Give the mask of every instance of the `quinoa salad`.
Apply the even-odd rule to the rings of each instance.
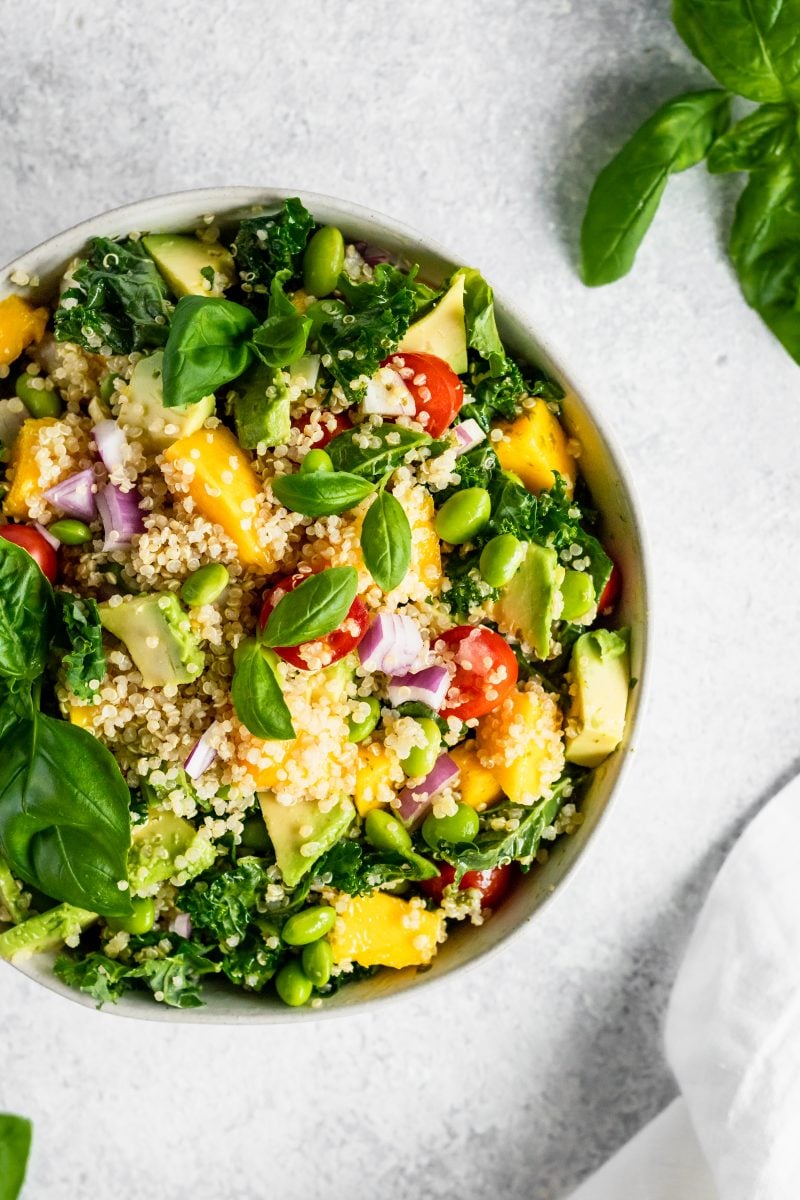
[[[418,266],[317,222],[297,198],[279,208],[179,233],[139,230],[119,239],[94,238],[67,268],[49,305],[39,302],[38,281],[16,273],[0,315],[0,958],[49,952],[58,978],[103,1005],[136,988],[169,1006],[197,1007],[209,982],[317,1008],[340,987],[379,970],[427,969],[453,929],[483,923],[581,822],[586,782],[622,741],[630,682],[628,631],[614,620],[623,584],[580,469],[581,448],[561,422],[562,389],[537,366],[511,356],[497,331],[492,291],[477,270],[462,267],[436,287]]]

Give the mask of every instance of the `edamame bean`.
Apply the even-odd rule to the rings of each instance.
[[[561,619],[568,622],[575,621],[586,615],[593,608],[595,601],[595,590],[591,576],[586,571],[567,570],[560,587],[563,603]]]
[[[122,377],[116,373],[109,373],[104,376],[100,382],[99,391],[100,400],[107,405],[116,393],[115,381]]]
[[[65,518],[52,523],[48,528],[48,532],[64,545],[82,545],[92,540],[92,533],[88,525],[77,519]]]
[[[458,804],[455,813],[446,817],[437,817],[431,814],[426,818],[422,828],[423,839],[432,849],[436,849],[442,843],[455,844],[472,842],[479,831],[480,824],[477,812],[466,804]]]
[[[319,940],[304,947],[301,957],[302,969],[307,977],[316,988],[324,987],[330,979],[333,963],[333,953],[330,943],[326,940]]]
[[[374,697],[369,697],[363,700],[359,699],[358,704],[368,706],[369,712],[360,722],[351,717],[348,722],[349,731],[348,740],[353,743],[361,742],[373,732],[380,720],[381,710],[378,700]]]
[[[300,466],[300,472],[305,474],[319,472],[331,472],[334,470],[333,463],[329,455],[323,449],[311,449],[306,454]]]
[[[222,563],[209,563],[202,566],[192,573],[184,582],[180,590],[181,599],[190,607],[197,607],[212,603],[218,599],[228,585],[230,578],[228,569]]]
[[[62,402],[57,393],[44,387],[38,388],[34,386],[33,379],[39,379],[23,371],[17,378],[15,385],[15,391],[18,398],[22,400],[31,416],[35,418],[56,417],[62,413]]]
[[[436,721],[431,718],[420,718],[416,722],[426,740],[422,746],[415,746],[411,749],[406,757],[401,760],[401,765],[406,775],[410,777],[424,777],[433,769],[440,751],[442,736]]]
[[[270,842],[262,815],[255,814],[248,817],[244,821],[240,844],[245,849],[258,852],[269,850]]]
[[[377,849],[396,853],[404,857],[412,851],[412,841],[409,832],[398,819],[388,812],[382,809],[371,809],[366,815],[364,825],[364,834],[367,841]]]
[[[275,979],[275,988],[281,1000],[286,1004],[293,1007],[303,1006],[310,998],[312,991],[312,982],[305,974],[298,960],[292,960],[280,969]]]
[[[326,299],[310,304],[304,315],[311,320],[311,328],[309,332],[310,337],[316,337],[321,327],[332,318],[345,315],[347,310],[343,302],[335,299]]]
[[[481,577],[492,587],[501,588],[507,585],[515,575],[525,555],[525,545],[511,533],[506,533],[495,536],[488,542],[481,553],[479,565]]]
[[[155,904],[153,898],[131,896],[132,913],[128,916],[108,919],[107,924],[114,931],[123,931],[135,935],[147,933],[155,926]]]
[[[325,297],[335,289],[344,266],[345,246],[343,235],[337,227],[327,226],[318,230],[311,238],[305,250],[303,261],[303,277],[306,291],[317,297]]]
[[[488,521],[491,514],[491,502],[488,490],[478,487],[473,487],[457,492],[447,500],[437,514],[435,520],[436,532],[441,539],[453,545],[464,544],[476,536]]]
[[[294,946],[303,946],[316,941],[323,937],[332,929],[336,919],[336,913],[333,907],[326,905],[320,905],[307,908],[291,916],[286,922],[282,930],[282,938],[286,944]]]

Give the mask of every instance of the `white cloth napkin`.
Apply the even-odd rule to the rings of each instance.
[[[683,1094],[575,1192],[570,1200],[797,1200],[800,1195],[800,776],[796,778],[765,806],[743,833],[715,879],[699,917],[672,992],[666,1020],[666,1054]]]

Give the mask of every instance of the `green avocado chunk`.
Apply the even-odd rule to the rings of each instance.
[[[566,757],[569,762],[591,768],[599,766],[617,747],[622,739],[630,684],[629,651],[629,630],[614,631],[599,629],[582,634],[574,644],[570,666],[572,702],[568,726]]]
[[[289,392],[285,383],[283,373],[256,361],[233,385],[233,407],[237,438],[241,446],[246,449],[255,449],[260,443],[273,447],[288,442],[291,429]]]
[[[291,805],[280,804],[270,793],[260,793],[259,800],[261,810],[284,882],[290,888],[294,888],[319,858],[343,837],[355,816],[355,807],[349,798],[343,797],[332,810],[323,813],[316,801],[301,801]]]
[[[539,659],[545,660],[550,654],[552,626],[556,616],[556,600],[565,569],[559,564],[556,550],[532,543],[527,546],[524,559],[511,581],[507,584],[495,606],[495,618],[502,631],[520,638],[531,646]]]
[[[409,327],[398,348],[400,352],[433,354],[445,360],[458,375],[466,372],[468,364],[464,302],[465,280],[463,275],[458,275],[444,296],[430,312]]]
[[[21,954],[36,954],[59,948],[68,937],[76,935],[97,919],[97,914],[65,903],[30,918],[0,934],[0,959],[10,960]]]
[[[192,404],[168,408],[164,405],[162,376],[163,352],[159,351],[136,362],[129,384],[121,393],[118,416],[118,422],[132,440],[140,442],[147,453],[157,454],[179,439],[196,432],[215,411],[215,397],[211,394]]]
[[[235,267],[231,253],[218,242],[203,242],[193,236],[167,234],[163,235],[148,235],[142,238],[142,244],[175,294],[180,297],[186,295],[221,296],[226,288],[230,287],[235,277]]]
[[[142,677],[143,687],[150,688],[184,684],[194,681],[203,672],[205,657],[191,628],[189,619],[174,593],[164,592],[124,598],[121,604],[114,606],[107,602],[98,606],[102,626],[124,643]]]
[[[189,821],[170,812],[153,812],[144,824],[134,828],[128,862],[129,883],[133,894],[147,894],[157,885],[175,876],[185,881],[194,877],[213,865],[216,855],[215,847],[205,834],[197,831]]]

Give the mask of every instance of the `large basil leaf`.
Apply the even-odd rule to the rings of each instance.
[[[67,592],[57,591],[55,597],[59,628],[56,638],[57,644],[65,650],[62,662],[65,684],[78,699],[91,700],[97,697],[97,689],[91,686],[93,681],[101,682],[106,674],[106,664],[102,641],[102,630],[97,603],[91,597],[79,598]]]
[[[241,375],[252,361],[253,353],[247,340],[256,324],[256,319],[249,309],[223,298],[196,296],[184,296],[179,300],[164,352],[163,365],[164,404],[169,408],[194,403]]]
[[[40,714],[19,719],[4,735],[0,760],[0,850],[18,876],[50,897],[105,915],[124,915],[130,912],[129,894],[117,885],[127,879],[127,854],[130,843],[129,792],[114,758],[101,742],[75,725]]]
[[[285,594],[272,611],[263,630],[262,641],[267,646],[290,647],[321,638],[332,632],[342,624],[356,596],[358,581],[357,571],[351,567],[333,567],[311,575],[292,591]]]
[[[412,532],[406,513],[393,495],[380,491],[370,506],[362,523],[361,538],[361,548],[366,566],[376,583],[386,592],[391,591],[404,579],[410,565],[412,546]]]
[[[800,0],[673,0],[673,19],[678,32],[692,52],[725,87],[751,100],[773,102],[789,99],[800,100]]]
[[[48,649],[53,600],[50,585],[33,558],[26,550],[0,537],[0,676],[10,680],[34,680],[43,673]]]
[[[373,480],[379,479],[389,471],[402,464],[409,451],[432,442],[429,435],[392,424],[378,426],[365,425],[348,430],[335,437],[326,449],[337,471],[346,471]],[[359,444],[366,440],[367,446]]]
[[[710,172],[715,173],[750,171],[770,165],[787,154],[797,141],[797,112],[791,105],[781,104],[763,105],[734,125],[716,141],[709,152],[707,165]]]
[[[282,288],[291,274],[287,269],[277,274],[271,284],[267,319],[253,331],[251,342],[254,351],[264,364],[273,368],[285,367],[297,361],[305,352],[308,336],[312,323],[310,319],[298,311]]]
[[[24,1182],[32,1138],[32,1126],[29,1120],[13,1114],[0,1113],[0,1200],[17,1200]]]
[[[704,158],[712,144],[727,126],[730,118],[730,99],[726,92],[714,89],[681,95],[667,102],[637,130],[629,141],[599,175],[591,192],[581,231],[581,271],[584,282],[591,286],[607,284],[625,275],[631,269],[638,248],[655,215],[669,176],[693,166]]]
[[[800,363],[800,316],[797,305],[800,288],[800,169],[793,159],[787,158],[770,167],[753,173],[739,200],[731,233],[729,250],[745,297],[796,361]]]
[[[354,507],[374,491],[374,485],[361,476],[347,472],[333,471],[316,471],[307,473],[298,473],[277,477],[272,483],[272,491],[281,504],[291,511],[310,516],[317,516],[338,514]]]
[[[238,718],[254,736],[268,740],[289,740],[296,736],[290,713],[274,670],[274,655],[268,660],[269,651],[265,650],[254,640],[238,653],[231,689],[232,701]]]

